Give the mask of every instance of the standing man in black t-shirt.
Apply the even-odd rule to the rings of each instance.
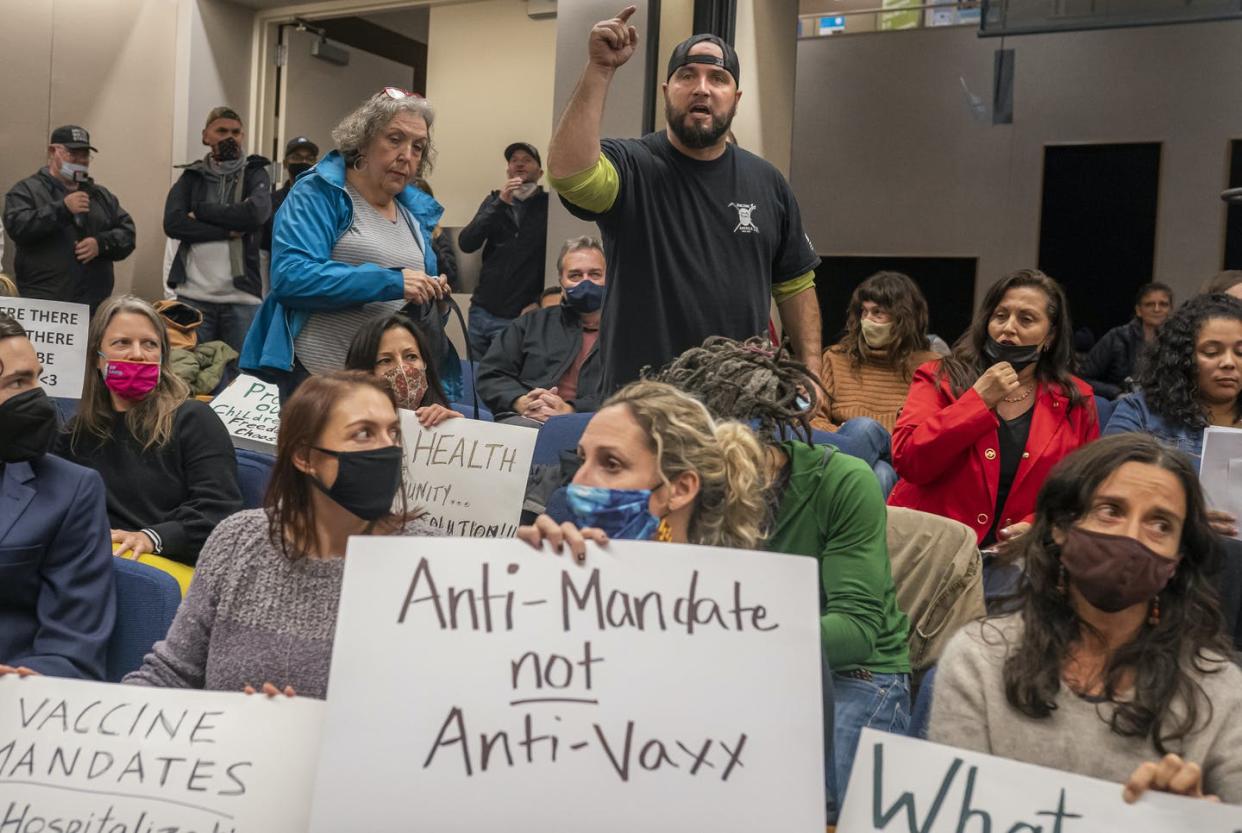
[[[820,262],[802,229],[799,207],[787,181],[770,163],[725,141],[740,97],[738,57],[730,45],[712,35],[694,35],[673,50],[664,89],[667,129],[638,139],[599,139],[606,94],[615,73],[635,52],[639,34],[627,21],[636,9],[632,6],[590,30],[588,63],[554,134],[549,151],[549,180],[573,215],[599,223],[610,271],[601,336],[604,395],[637,378],[643,366],[658,367],[713,334],[739,339],[767,333],[771,298],[776,300],[781,320],[798,356],[819,377],[822,325],[812,272]]]

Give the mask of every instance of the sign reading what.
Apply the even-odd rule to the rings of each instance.
[[[280,404],[278,387],[242,373],[227,388],[212,400],[211,406],[224,424],[236,447],[274,454],[279,426]]]
[[[159,689],[52,678],[0,676],[0,831],[20,833],[305,833],[315,758],[319,742],[324,703],[306,698],[270,698],[236,693]]]
[[[510,538],[516,534],[538,431],[529,428],[461,418],[447,420],[432,428],[423,428],[412,411],[400,410],[402,441],[406,457],[404,480],[405,495],[408,507],[426,510],[428,522],[449,536]]]
[[[1236,833],[1242,829],[1242,808],[1151,792],[1132,805],[1122,801],[1124,785],[864,728],[837,830],[849,833],[962,833],[966,831],[994,831],[998,833],[1167,833],[1178,830],[1199,833]]]
[[[87,363],[89,307],[83,304],[0,296],[0,312],[13,317],[25,329],[43,367],[40,383],[49,397],[76,399],[81,397]]]
[[[713,547],[622,541],[589,548],[585,565],[511,540],[351,537],[335,641],[324,738],[314,794],[311,833],[403,829],[543,833],[547,831],[769,833],[822,832],[825,818],[818,583],[815,559]]]

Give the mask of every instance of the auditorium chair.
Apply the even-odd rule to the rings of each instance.
[[[119,682],[124,675],[139,668],[145,656],[155,644],[166,636],[181,600],[181,590],[176,580],[167,573],[156,568],[124,558],[113,558],[117,608],[116,621],[107,646],[107,682]]]
[[[274,466],[275,456],[247,449],[235,448],[235,454],[237,465],[238,481],[243,500],[243,508],[248,509],[258,508],[262,505],[264,495]]]

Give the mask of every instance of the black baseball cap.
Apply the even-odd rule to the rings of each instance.
[[[531,144],[524,142],[515,142],[506,147],[504,154],[504,159],[508,162],[515,151],[521,150],[526,152],[533,157],[538,165],[542,167],[541,157],[537,149]]]
[[[708,34],[696,34],[685,40],[675,47],[669,60],[666,79],[671,78],[675,71],[686,64],[699,63],[722,67],[732,75],[736,84],[740,85],[740,66],[737,54],[733,47],[716,35]],[[691,47],[703,42],[710,42],[721,49],[723,59],[710,55],[689,55]]]
[[[320,152],[317,145],[306,136],[298,136],[293,138],[286,144],[285,151],[285,156],[287,157],[296,150],[303,148],[310,149],[317,158]]]
[[[97,149],[91,145],[88,131],[78,125],[65,125],[53,130],[48,144],[57,144],[73,150],[86,149],[97,153]]]

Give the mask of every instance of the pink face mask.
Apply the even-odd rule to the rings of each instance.
[[[160,376],[160,364],[125,360],[108,360],[102,372],[105,384],[113,393],[125,399],[139,401],[145,399],[157,386]]]

